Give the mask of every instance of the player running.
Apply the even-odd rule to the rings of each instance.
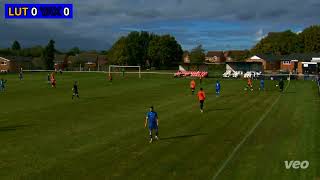
[[[154,111],[154,107],[152,106],[151,105],[150,110],[147,114],[147,115],[145,119],[145,123],[144,125],[146,129],[147,125],[148,125],[150,139],[149,143],[152,143],[153,141],[152,131],[154,130],[155,132],[155,138],[156,140],[160,139],[158,137],[158,126],[159,122],[157,113]]]
[[[4,80],[3,77],[0,81],[0,90],[1,92],[5,91],[5,85],[7,81],[8,80]]]
[[[265,83],[265,82],[263,78],[261,78],[260,83],[260,89],[258,90],[263,91],[264,91]]]
[[[216,82],[216,97],[219,97],[220,95],[221,87],[221,85],[218,79]]]
[[[284,82],[282,78],[281,78],[279,82],[280,93],[281,92],[283,92],[284,88]]]
[[[192,95],[194,95],[194,93],[196,86],[196,82],[193,80],[191,80],[190,84],[190,88],[192,92]]]
[[[200,112],[203,113],[204,102],[206,97],[205,94],[204,90],[202,89],[204,88],[200,88],[200,91],[198,93],[198,98],[200,105]]]
[[[108,77],[110,83],[111,83],[113,79],[111,73]]]
[[[49,74],[48,72],[47,79],[48,84],[52,83],[51,82],[50,72]]]
[[[23,69],[21,68],[19,72],[19,80],[23,80]]]
[[[253,83],[251,78],[248,78],[247,84],[248,90],[249,88],[252,92],[253,90]]]
[[[51,79],[51,84],[52,88],[56,88],[56,83],[55,74],[54,73],[56,72],[52,72],[51,74],[50,81]]]
[[[75,95],[77,98],[81,98],[79,96],[78,86],[77,81],[75,81],[72,89],[73,93],[72,98],[73,99]]]

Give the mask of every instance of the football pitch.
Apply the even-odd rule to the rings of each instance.
[[[102,179],[159,180],[210,180],[214,179],[247,180],[255,179],[276,180],[291,180],[298,179],[308,180],[320,178],[320,102],[315,81],[285,81],[286,92],[280,93],[275,86],[277,81],[266,81],[266,91],[258,92],[259,81],[254,81],[255,91],[246,93],[244,89],[246,80],[221,80],[222,90],[221,98],[215,96],[215,79],[205,79],[202,84],[207,96],[204,114],[200,113],[197,97],[191,94],[189,87],[190,79],[175,79],[170,75],[143,74],[140,80],[137,75],[116,76],[111,84],[103,73],[71,73],[57,74],[57,88],[53,89],[47,83],[47,73],[26,73],[22,81],[18,81],[18,75],[0,75],[8,80],[5,93],[0,93],[0,179],[23,179],[40,180],[63,179],[78,179],[98,180]],[[159,140],[149,144],[148,130],[144,128],[144,117],[152,104],[159,116]],[[309,166],[305,169],[287,169],[284,161],[309,161]],[[72,100],[72,85],[76,79],[79,83],[80,99]],[[200,86],[197,80],[197,91]]]

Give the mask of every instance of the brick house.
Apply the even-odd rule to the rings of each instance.
[[[223,51],[208,51],[205,58],[205,61],[209,63],[225,63],[226,59],[225,55]]]
[[[104,55],[100,55],[96,53],[82,53],[75,56],[70,56],[67,58],[67,62],[70,66],[69,67],[72,65],[78,67],[81,65],[81,69],[83,70],[90,71],[103,70],[101,69],[106,68],[107,61],[107,57]]]
[[[302,54],[296,53],[298,54],[293,54],[285,56],[281,59],[281,64],[280,69],[281,71],[296,74],[317,74],[318,72],[319,62],[316,61],[316,59],[320,57],[320,53],[316,53]]]
[[[1,57],[0,58],[0,72],[9,72],[13,69],[12,65],[11,60]]]
[[[54,62],[54,66],[55,70],[63,69],[66,67],[64,67],[65,65],[64,64],[66,60],[67,56],[64,54],[55,54]]]
[[[32,58],[30,57],[25,57],[15,56],[13,57],[7,57],[9,58],[0,57],[0,72],[17,72],[21,69],[19,68],[27,69],[31,69],[33,65],[32,64]]]
[[[183,63],[185,64],[189,64],[190,62],[190,53],[188,51],[184,51],[183,56]]]
[[[250,63],[259,63],[261,67],[261,72],[272,71],[279,71],[280,69],[280,67],[281,57],[276,56],[272,55],[265,55],[259,54],[261,55],[256,55],[249,58],[245,60],[245,62]]]
[[[226,59],[226,61],[242,61],[247,58],[248,58],[248,57],[250,53],[248,50],[228,50],[230,51],[226,51],[225,50],[224,55]]]

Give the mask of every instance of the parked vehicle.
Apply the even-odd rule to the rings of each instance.
[[[244,74],[244,78],[256,78],[260,77],[262,73],[260,72],[253,71],[249,71]]]
[[[227,70],[224,74],[223,72],[223,77],[226,78],[228,78],[232,76],[233,72],[231,70]]]
[[[238,78],[243,75],[243,72],[241,71],[234,71],[232,77],[237,78]]]
[[[233,77],[234,78],[238,78],[243,75],[243,72],[241,71],[237,71],[227,70],[223,75],[224,78],[228,78]]]

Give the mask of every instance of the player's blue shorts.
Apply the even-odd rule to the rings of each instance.
[[[154,130],[158,129],[158,126],[155,124],[150,124],[149,126],[149,130]]]

